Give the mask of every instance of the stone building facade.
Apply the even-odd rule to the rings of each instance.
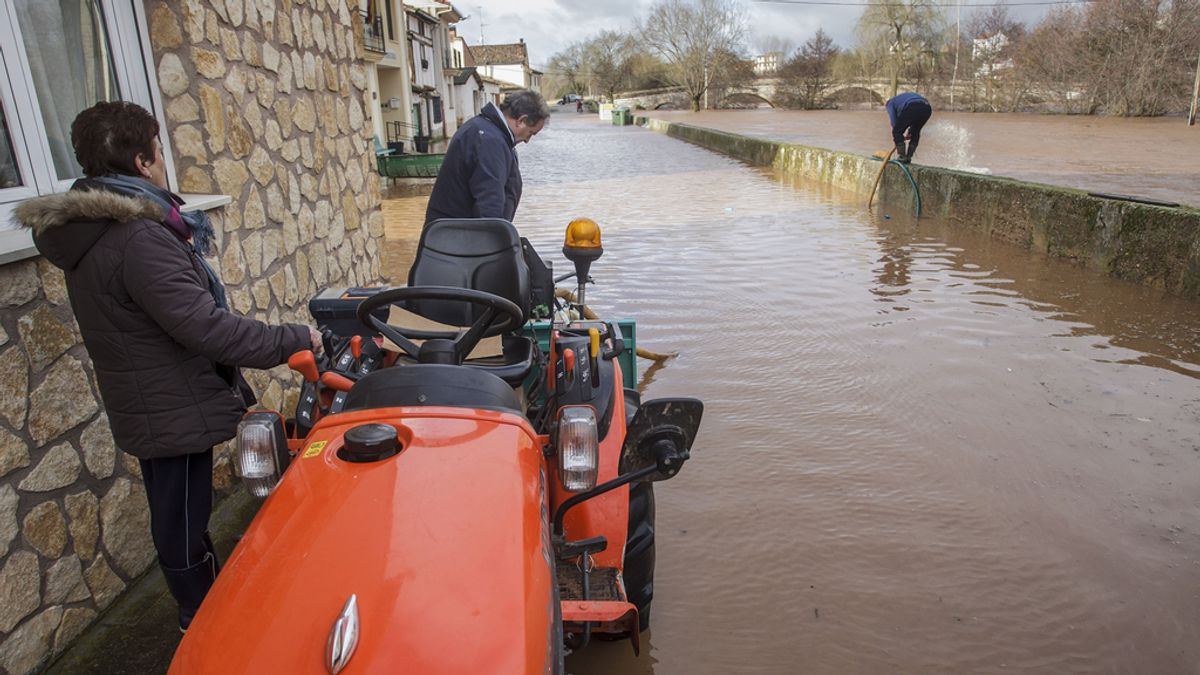
[[[145,0],[144,7],[156,78],[180,191],[226,195],[230,204],[209,211],[219,238],[218,265],[235,311],[267,321],[309,323],[306,302],[322,285],[365,285],[379,280],[383,227],[366,104],[367,79],[362,57],[362,26],[356,10],[343,0]],[[38,668],[73,641],[136,578],[156,563],[137,460],[115,449],[90,363],[73,320],[61,271],[37,257],[0,265],[0,541],[0,669],[19,674]],[[266,407],[293,406],[298,377],[283,367],[269,372],[245,371]],[[214,480],[219,491],[236,490],[228,446],[218,450]]]

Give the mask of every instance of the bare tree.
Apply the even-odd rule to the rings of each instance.
[[[819,29],[786,64],[779,75],[789,104],[806,109],[815,109],[824,106],[823,99],[828,88],[834,83],[833,66],[840,51],[823,29]]]
[[[584,63],[584,51],[582,43],[574,43],[562,51],[551,56],[547,64],[547,70],[543,87],[544,91],[550,92],[556,98],[568,93],[584,93],[586,89],[586,75]]]
[[[1200,0],[1098,0],[1084,9],[1062,9],[1051,12],[1029,35],[1015,55],[1016,67],[1033,82],[1035,93],[1041,93],[1054,102],[1056,110],[1069,113],[1124,115],[1157,115],[1185,109],[1192,66],[1190,55],[1200,50]]]
[[[585,43],[582,50],[588,80],[593,90],[600,93],[612,101],[616,92],[626,87],[632,78],[634,65],[633,58],[633,42],[629,36],[615,31],[604,31]]]
[[[1160,115],[1180,107],[1185,97],[1191,73],[1191,56],[1200,44],[1200,0],[1099,0],[1087,8],[1083,29],[1088,38],[1087,64],[1102,76],[1095,81],[1095,95],[1107,114],[1127,116]]]
[[[890,81],[890,95],[895,96],[901,76],[920,79],[924,76],[938,51],[940,25],[942,21],[942,14],[935,0],[871,0],[858,21],[857,28],[860,50],[875,54],[877,59],[885,65]]]
[[[670,85],[669,67],[657,55],[642,47],[640,43],[636,43],[635,47],[629,57],[630,67],[630,77],[629,86],[630,90],[642,90],[662,88]]]
[[[751,86],[756,77],[753,60],[742,58],[736,53],[726,52],[719,55],[717,61],[724,65],[717,69],[709,84],[709,95],[710,107],[743,107],[748,104],[756,106],[762,99],[755,94],[737,93],[735,89]]]
[[[699,110],[713,81],[721,77],[722,72],[737,65],[735,57],[743,51],[746,21],[741,5],[735,0],[657,0],[642,24],[640,31],[644,41],[668,63],[671,80],[682,88],[692,103],[692,110]]]

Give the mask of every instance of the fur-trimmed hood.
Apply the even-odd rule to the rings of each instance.
[[[163,215],[161,207],[148,199],[131,197],[103,190],[76,190],[27,200],[19,204],[14,211],[14,220],[19,224],[32,230],[36,247],[50,262],[65,270],[72,270],[112,223],[126,223],[142,220],[161,221]]]
[[[19,204],[14,211],[14,219],[23,226],[32,229],[35,234],[41,234],[50,228],[57,227],[76,221],[113,221],[124,223],[140,219],[159,220],[163,217],[162,209],[147,199],[130,197],[113,192],[98,190],[72,190],[68,192],[27,200]]]

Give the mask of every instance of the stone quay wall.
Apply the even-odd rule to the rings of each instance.
[[[923,214],[987,233],[992,237],[1104,272],[1112,277],[1200,300],[1200,209],[1182,207],[1172,208],[1093,197],[1083,191],[926,166],[910,165],[909,170],[919,189]],[[865,156],[750,137],[695,126],[637,116],[634,123],[758,166],[771,166],[780,173],[861,195],[865,203],[881,166],[878,160]],[[913,190],[902,171],[886,170],[876,199],[901,207],[912,208]]]
[[[306,301],[320,286],[369,284],[379,281],[383,225],[366,109],[367,74],[362,62],[361,25],[356,9],[342,0],[147,0],[146,7],[156,75],[166,113],[162,132],[169,136],[182,192],[228,194],[232,204],[208,212],[218,234],[217,264],[236,312],[266,321],[309,323]],[[89,360],[73,318],[62,273],[41,258],[0,265],[0,528],[0,671],[25,674],[42,666],[90,625],[132,581],[156,563],[138,461],[115,448]],[[284,367],[267,372],[245,370],[265,407],[294,406],[298,378]],[[214,474],[218,493],[237,489],[228,443],[217,451]]]

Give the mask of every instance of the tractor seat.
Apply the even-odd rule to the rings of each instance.
[[[438,219],[424,226],[408,279],[408,286],[448,286],[486,291],[514,302],[521,310],[523,324],[528,317],[530,306],[530,272],[520,236],[512,224],[502,219]],[[505,334],[503,338],[503,355],[466,361],[467,366],[498,376],[513,387],[520,387],[535,363],[537,348],[532,338],[518,334]],[[457,326],[469,326],[483,309],[462,302],[420,301],[411,303],[407,309],[434,321]]]
[[[409,364],[374,371],[364,376],[353,385],[346,399],[344,411],[376,408],[410,406],[439,406],[494,410],[522,414],[522,403],[513,388],[497,376],[480,369],[442,364]]]
[[[502,337],[502,354],[494,356],[470,359],[463,363],[467,366],[497,376],[514,388],[521,387],[533,366],[537,349],[535,341],[525,335],[507,334]]]

